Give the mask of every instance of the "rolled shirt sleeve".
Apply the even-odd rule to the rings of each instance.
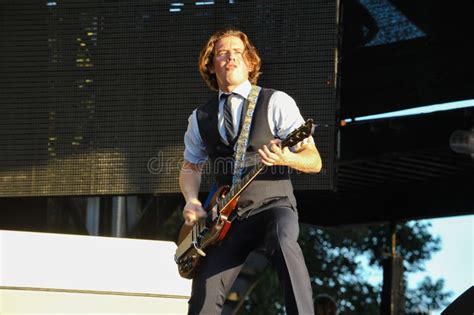
[[[200,164],[206,162],[208,158],[208,155],[201,137],[199,131],[196,113],[195,109],[188,119],[188,126],[184,136],[184,141],[185,147],[184,154],[184,159],[189,162],[195,164]]]
[[[300,113],[299,109],[294,99],[286,93],[281,91],[276,91],[272,96],[270,100],[268,115],[268,120],[273,126],[270,125],[275,136],[281,139],[285,139],[291,132],[301,126],[304,122],[304,120]]]
[[[281,91],[277,91],[271,96],[268,112],[268,120],[274,135],[280,139],[284,139],[293,131],[301,126],[305,121],[301,114],[299,109],[294,99],[286,93]],[[308,137],[303,143],[314,142],[312,137]],[[298,151],[302,143],[298,143],[293,149],[294,151]]]

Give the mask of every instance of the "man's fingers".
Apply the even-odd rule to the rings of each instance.
[[[190,210],[184,210],[183,213],[183,217],[186,225],[190,225],[194,224],[194,223],[197,219],[195,212]]]
[[[269,144],[274,144],[278,146],[279,147],[281,143],[281,140],[279,139],[274,139],[270,141]]]
[[[203,217],[207,214],[206,213],[202,207],[202,206],[194,204],[190,205],[187,204],[185,208],[182,213],[186,225],[193,225],[199,218]]]
[[[258,151],[260,155],[262,163],[268,166],[272,166],[276,161],[271,157],[272,153],[264,146],[264,150],[260,149]]]
[[[270,148],[266,145],[263,146],[263,151],[268,159],[270,159],[276,162],[280,160],[282,152],[278,144],[269,144]]]

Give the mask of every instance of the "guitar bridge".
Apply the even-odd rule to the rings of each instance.
[[[196,251],[200,256],[205,257],[206,255],[206,253],[200,248],[196,242],[193,242],[193,246]]]

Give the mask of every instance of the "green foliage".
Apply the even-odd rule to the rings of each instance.
[[[267,268],[261,278],[260,278],[256,288],[252,292],[246,299],[245,303],[239,311],[239,315],[252,315],[256,314],[263,315],[285,315],[284,306],[284,301],[279,284],[278,278],[275,272],[270,268]]]
[[[314,296],[323,293],[329,294],[337,300],[340,314],[363,314],[368,315],[380,313],[379,308],[381,292],[381,284],[375,285],[367,279],[366,267],[360,263],[365,260],[370,268],[381,271],[382,262],[390,252],[390,226],[384,225],[333,228],[321,228],[302,224],[299,242],[302,248],[311,278]],[[424,270],[424,263],[430,259],[433,253],[440,250],[440,240],[429,233],[430,224],[425,221],[421,221],[398,225],[396,230],[397,240],[396,252],[404,258],[404,278],[410,273]],[[284,314],[284,304],[278,280],[274,271],[268,269],[257,286],[247,299],[239,314]],[[443,280],[433,281],[427,277],[417,288],[406,290],[406,312],[425,312],[445,306],[451,293],[443,292]]]
[[[452,296],[452,292],[442,292],[444,284],[444,280],[440,279],[433,283],[432,278],[426,277],[419,285],[416,289],[408,289],[407,294],[410,298],[407,302],[407,308],[413,312],[422,312],[433,309],[437,309],[441,306],[446,304],[446,300]],[[424,293],[420,295],[419,291]]]

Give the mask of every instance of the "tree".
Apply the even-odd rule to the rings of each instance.
[[[375,285],[369,281],[361,261],[366,261],[371,268],[381,270],[381,263],[389,251],[390,237],[388,225],[381,225],[335,228],[323,228],[307,225],[301,225],[300,242],[311,277],[314,295],[325,293],[334,297],[338,302],[340,314],[379,314],[379,309],[381,290],[381,284]],[[398,225],[397,232],[397,253],[404,258],[404,277],[411,273],[423,270],[425,262],[429,260],[432,254],[440,250],[440,240],[429,233],[430,222],[418,221]],[[267,270],[254,290],[247,299],[239,314],[284,314],[283,300],[276,275],[273,271]],[[418,314],[445,306],[451,293],[443,292],[443,280],[434,281],[427,277],[417,288],[406,290],[406,312]]]

